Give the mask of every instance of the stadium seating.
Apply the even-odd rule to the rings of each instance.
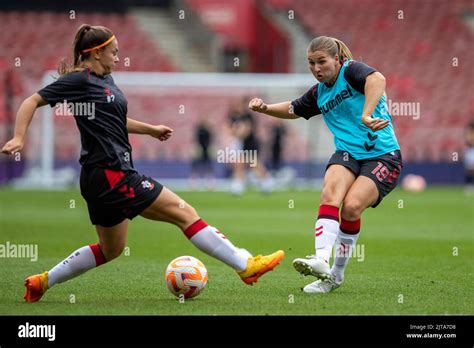
[[[464,0],[453,2],[440,0],[424,1],[331,0],[265,0],[267,5],[283,11],[295,10],[296,18],[311,35],[328,35],[338,37],[348,44],[356,58],[379,69],[387,78],[387,94],[392,103],[413,102],[419,105],[421,114],[419,119],[409,116],[394,116],[394,122],[405,160],[417,160],[450,161],[454,152],[463,153],[463,128],[474,113],[474,103],[472,96],[474,76],[471,62],[474,61],[473,34],[461,20],[462,11],[473,11],[472,1]],[[117,70],[130,71],[177,71],[178,69],[141,29],[131,14],[80,13],[72,20],[67,14],[48,12],[0,12],[0,29],[4,35],[0,36],[0,46],[9,48],[0,52],[0,131],[0,139],[5,141],[7,125],[12,122],[15,110],[25,95],[38,89],[45,71],[56,68],[60,57],[71,57],[71,45],[75,31],[81,23],[99,24],[111,28],[119,39],[121,61],[130,58],[130,66],[118,65]],[[215,96],[203,94],[199,95],[192,91],[167,96],[135,93],[132,88],[125,92],[129,100],[129,114],[151,122],[167,124],[179,130],[179,137],[172,138],[166,147],[158,143],[151,148],[144,137],[131,136],[135,159],[173,159],[188,160],[193,156],[194,126],[202,116],[216,125],[223,124],[233,102],[240,97],[231,94]],[[54,120],[58,131],[55,143],[56,157],[63,160],[77,157],[79,137],[68,136],[74,126],[73,118],[59,117]],[[304,160],[310,158],[307,140],[290,130],[287,140],[293,146],[284,155],[287,160]],[[219,127],[216,131],[216,146],[222,147],[229,142],[229,136]],[[271,119],[259,118],[260,134],[265,142],[269,133],[262,130],[271,124]],[[187,114],[183,116],[178,113],[178,105],[185,105]],[[458,58],[458,66],[453,66],[453,58]]]
[[[132,15],[83,13],[77,15],[76,19],[70,19],[67,14],[60,13],[40,12],[21,13],[17,12],[0,12],[0,28],[3,32],[16,33],[12,35],[1,35],[0,40],[0,46],[10,48],[1,53],[2,58],[11,60],[15,57],[22,57],[22,72],[34,78],[38,78],[42,76],[45,70],[57,68],[58,57],[72,57],[71,48],[75,32],[81,23],[88,23],[94,25],[103,25],[109,27],[119,39],[120,50],[127,53],[121,57],[123,63],[126,57],[130,58],[130,68],[119,63],[117,70],[149,71],[153,70],[166,71],[175,71],[176,69],[166,57],[155,47],[147,36],[139,27]],[[146,56],[142,53],[146,51]]]
[[[450,160],[452,152],[462,152],[463,145],[462,129],[474,115],[473,97],[474,77],[471,61],[474,62],[474,35],[462,21],[462,15],[467,11],[474,12],[474,3],[469,0],[448,1],[440,0],[421,1],[335,0],[330,1],[316,0],[266,0],[267,4],[279,10],[294,10],[297,18],[312,36],[325,35],[339,38],[348,44],[356,59],[375,67],[386,76],[388,97],[394,102],[418,102],[421,110],[420,119],[415,120],[411,117],[393,116],[396,130],[405,158],[409,160]],[[454,57],[458,57],[458,66],[453,66]]]
[[[117,71],[176,71],[176,67],[150,41],[146,34],[139,27],[132,15],[92,13],[80,13],[73,20],[63,13],[41,12],[0,12],[0,31],[14,33],[16,35],[1,35],[0,46],[10,48],[0,52],[0,71],[7,71],[8,81],[0,81],[0,129],[6,129],[7,120],[5,88],[7,84],[12,92],[12,110],[16,110],[26,93],[31,93],[39,88],[41,79],[47,70],[56,70],[60,57],[66,57],[70,60],[72,56],[71,47],[75,31],[81,23],[106,26],[113,30],[119,40],[121,62],[128,57],[131,63],[129,68],[119,63]],[[134,93],[134,89],[124,89],[129,101],[129,114],[147,122],[165,124],[179,130],[179,136],[174,137],[164,147],[158,142],[152,146],[145,138],[131,135],[131,142],[134,149],[133,155],[135,159],[152,160],[156,159],[179,160],[189,160],[193,155],[195,140],[193,130],[200,116],[211,120],[211,124],[222,125],[225,121],[231,104],[240,97],[230,94],[225,96],[219,95],[219,104],[213,95],[196,95],[195,91],[181,91],[177,94],[158,96],[152,92],[148,94]],[[79,135],[74,131],[75,123],[72,117],[55,117],[55,158],[59,161],[76,160],[79,152]],[[293,159],[306,160],[307,145],[297,134],[292,134]],[[220,129],[214,129],[215,137],[215,146],[220,148],[229,145],[230,139],[228,134]],[[30,149],[39,147],[38,139],[30,139]],[[184,105],[186,109],[186,116],[178,114],[178,105]],[[13,65],[16,57],[21,59],[19,68]],[[6,132],[2,131],[2,140],[6,140]],[[14,115],[10,115],[8,119],[9,125]],[[261,128],[262,137],[268,135]]]
[[[11,110],[16,111],[21,101],[26,95],[39,89],[42,78],[46,70],[56,70],[59,60],[64,57],[72,61],[72,44],[76,30],[83,23],[95,25],[103,25],[110,28],[118,37],[120,51],[124,53],[119,55],[122,61],[117,65],[117,70],[128,71],[176,71],[176,67],[172,63],[151,41],[135,21],[133,15],[125,14],[81,13],[76,15],[75,19],[71,19],[68,13],[38,12],[0,12],[0,47],[9,48],[0,50],[0,76],[5,77],[0,80],[0,129],[7,128],[3,123],[12,121],[14,117],[11,111],[7,118],[7,88],[9,95],[8,100],[11,105]],[[55,142],[56,154],[59,159],[71,158],[71,153],[76,157],[78,138],[65,136],[61,138],[61,134],[70,134],[59,131]],[[55,125],[59,130],[74,127],[73,122],[66,118],[57,118]],[[3,131],[0,135],[2,141],[6,140],[7,134]],[[125,66],[127,57],[130,64]]]

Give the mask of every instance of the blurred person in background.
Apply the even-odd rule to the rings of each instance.
[[[270,142],[271,152],[271,169],[275,172],[281,169],[282,163],[282,150],[284,146],[284,139],[286,132],[286,128],[282,120],[276,119],[274,123],[271,128],[271,138]]]
[[[201,118],[195,130],[194,138],[196,155],[192,162],[191,181],[191,186],[193,189],[198,187],[202,189],[205,185],[208,189],[212,189],[214,185],[214,176],[211,157],[210,154],[210,147],[213,141],[214,137],[212,133],[211,128],[207,120]]]
[[[254,154],[256,158],[255,164],[237,160],[232,164],[233,172],[233,178],[231,186],[231,192],[236,195],[240,195],[245,191],[246,183],[246,176],[249,169],[253,169],[259,180],[259,187],[262,192],[267,193],[273,191],[273,180],[270,174],[264,165],[262,160],[259,160],[260,152],[260,142],[257,136],[257,128],[255,119],[248,110],[247,105],[248,98],[244,97],[235,104],[228,117],[231,133],[234,138],[230,149],[238,153],[249,154]]]

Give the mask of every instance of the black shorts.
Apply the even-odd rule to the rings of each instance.
[[[154,202],[162,190],[163,186],[159,183],[151,178],[140,174],[134,171],[124,171],[100,168],[85,168],[83,167],[81,171],[80,182],[81,193],[87,203],[91,222],[95,225],[100,225],[104,227],[111,227],[121,222],[125,219],[133,219]]]
[[[378,189],[379,195],[378,199],[372,207],[374,208],[381,202],[383,198],[391,192],[398,184],[400,174],[403,167],[403,163],[400,150],[397,150],[378,157],[360,160],[355,160],[347,151],[336,151],[331,157],[327,165],[326,170],[328,169],[330,165],[337,164],[341,165],[352,171],[355,175],[357,177],[361,175],[369,178],[374,181]]]
[[[260,145],[258,139],[252,134],[243,140],[243,150],[250,151],[259,151]]]
[[[466,170],[465,175],[465,183],[468,184],[474,184],[474,170]]]

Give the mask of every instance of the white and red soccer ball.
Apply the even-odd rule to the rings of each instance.
[[[165,278],[167,286],[171,293],[178,297],[182,294],[186,299],[197,296],[206,286],[208,279],[208,273],[206,268],[203,263],[196,258],[191,256],[183,256],[176,258],[170,262],[166,269]]]

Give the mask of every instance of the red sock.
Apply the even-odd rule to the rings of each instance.
[[[319,208],[318,213],[318,219],[330,219],[339,222],[339,208],[335,206],[322,204]]]
[[[361,221],[362,220],[358,219],[354,221],[345,220],[345,219],[341,217],[341,221],[340,228],[341,231],[347,234],[355,234],[359,233],[360,229]]]
[[[185,236],[189,239],[191,239],[194,235],[208,226],[208,225],[204,220],[200,219],[199,219],[188,227],[184,232]]]
[[[107,261],[101,249],[99,244],[92,244],[88,246],[91,248],[91,249],[94,255],[96,263],[96,266],[99,266],[107,262]]]

